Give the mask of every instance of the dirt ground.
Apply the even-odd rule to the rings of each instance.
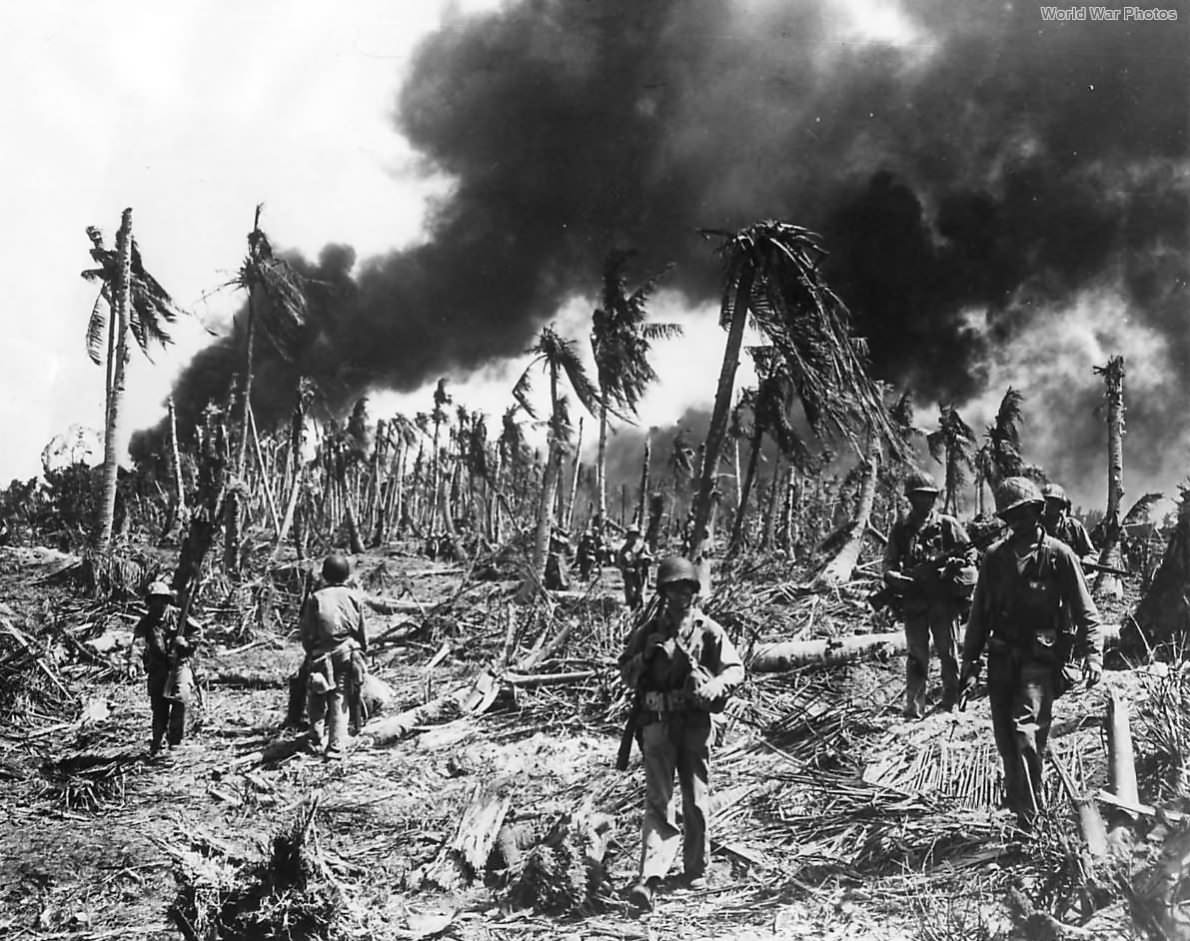
[[[0,549],[0,592],[13,623],[35,638],[49,618],[88,641],[108,636],[117,644],[84,662],[46,638],[46,656],[70,694],[65,717],[28,710],[0,730],[0,938],[174,938],[186,936],[171,909],[179,902],[181,859],[188,853],[242,860],[266,857],[272,838],[316,797],[317,848],[350,898],[352,935],[379,938],[964,938],[1021,937],[1004,903],[1004,885],[1014,867],[1036,870],[1037,855],[1015,841],[992,795],[998,773],[984,697],[956,714],[934,713],[919,723],[902,720],[903,660],[749,679],[736,715],[725,720],[713,762],[714,786],[725,805],[716,820],[712,884],[698,892],[668,886],[652,913],[636,914],[613,893],[581,913],[555,916],[513,907],[496,878],[441,891],[425,878],[478,789],[497,788],[509,796],[511,818],[546,822],[587,802],[615,819],[606,868],[614,889],[629,885],[635,870],[643,774],[637,754],[628,773],[613,770],[623,706],[609,656],[586,661],[598,675],[560,687],[521,688],[483,714],[423,728],[393,744],[377,745],[366,726],[342,764],[283,747],[299,735],[281,728],[287,694],[281,680],[298,666],[301,648],[282,628],[297,601],[277,595],[278,622],[207,646],[202,663],[208,682],[201,719],[169,761],[148,761],[149,708],[142,681],[102,666],[121,663],[136,607],[99,606],[45,575],[64,564],[50,552]],[[473,675],[478,657],[465,630],[439,625],[439,635],[378,650],[372,669],[397,692],[395,711],[419,704]],[[1106,761],[1099,723],[1110,687],[1139,704],[1148,688],[1145,676],[1119,671],[1099,689],[1059,701],[1052,747],[1094,788],[1106,782]],[[461,568],[394,554],[365,561],[428,605],[457,590]],[[396,614],[369,622],[374,636],[406,619]],[[491,584],[488,610],[500,611],[507,585]],[[604,586],[613,599],[618,586],[609,569]],[[251,759],[262,748],[280,757]],[[430,667],[444,642],[447,656]]]

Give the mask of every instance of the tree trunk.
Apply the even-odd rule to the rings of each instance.
[[[606,457],[608,426],[608,408],[606,392],[601,389],[598,448],[596,465],[597,515],[600,520],[606,520]]]
[[[774,547],[777,515],[777,501],[780,480],[782,475],[781,460],[779,455],[774,465],[770,487],[764,519],[762,547],[766,550],[770,550]]]
[[[736,444],[737,496],[737,507],[727,555],[735,555],[743,546],[743,533],[747,510],[747,504],[756,475],[763,431],[757,427],[750,438],[751,451],[743,482],[741,487],[738,475],[738,440]]]
[[[1123,630],[1123,648],[1130,657],[1147,659],[1152,652],[1162,651],[1179,657],[1190,633],[1190,523],[1190,494],[1183,494],[1178,507],[1178,518],[1158,568],[1147,591]]]
[[[640,490],[636,513],[636,521],[643,527],[645,520],[646,501],[648,496],[651,454],[651,434],[646,431],[645,438],[641,474]]]
[[[109,346],[115,357],[111,364],[111,383],[105,418],[104,462],[95,541],[96,547],[104,552],[110,549],[114,515],[119,464],[118,451],[119,416],[124,390],[126,364],[129,356],[127,343],[131,298],[132,208],[127,208],[123,211],[120,229],[117,235],[117,281],[112,290],[112,301],[115,312],[115,346]]]
[[[711,419],[705,443],[705,448],[695,504],[688,548],[690,558],[698,562],[710,548],[707,538],[707,528],[712,510],[712,495],[716,488],[716,472],[726,433],[733,395],[735,377],[738,366],[745,324],[750,303],[753,278],[750,270],[740,279],[735,297],[734,314],[728,333]],[[709,591],[711,586],[703,585],[704,591]]]
[[[1102,371],[1106,386],[1108,437],[1108,502],[1104,525],[1105,541],[1099,557],[1100,564],[1120,568],[1123,562],[1120,551],[1120,508],[1124,493],[1123,480],[1122,442],[1124,434],[1124,361],[1121,355],[1112,358]],[[1123,586],[1120,577],[1106,572],[1100,572],[1095,582],[1094,588],[1096,595],[1118,599],[1123,596]]]
[[[532,556],[530,562],[531,571],[526,575],[517,597],[518,601],[525,603],[536,597],[539,589],[543,585],[553,522],[553,508],[557,493],[561,468],[561,449],[559,439],[559,407],[557,366],[550,366],[550,385],[551,417],[547,440],[547,452],[538,509]]]
[[[875,437],[871,435],[868,446],[868,452],[864,459],[864,467],[857,508],[849,525],[850,531],[845,542],[833,559],[828,562],[815,579],[815,586],[823,588],[834,588],[850,580],[857,564],[867,531],[875,498],[879,461],[879,446]]]

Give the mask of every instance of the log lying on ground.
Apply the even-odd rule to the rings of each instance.
[[[425,614],[428,606],[414,600],[407,601],[368,594],[361,594],[362,601],[372,610],[378,613],[387,615],[396,614]]]
[[[761,648],[755,653],[748,666],[751,672],[782,672],[810,666],[831,666],[867,659],[881,660],[906,652],[906,640],[903,630],[894,632],[856,635],[843,637],[771,644]],[[1117,624],[1103,625],[1102,633],[1104,645],[1109,646],[1118,643],[1121,627]]]

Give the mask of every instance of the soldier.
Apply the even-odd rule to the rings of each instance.
[[[549,539],[548,550],[544,580],[544,587],[549,590],[568,590],[570,585],[568,560],[572,550],[568,534],[556,526],[552,531]]]
[[[159,757],[164,739],[172,751],[184,738],[188,707],[195,699],[196,685],[191,661],[201,637],[200,625],[188,618],[185,630],[179,630],[179,612],[173,607],[174,593],[168,584],[160,580],[152,582],[147,591],[147,612],[136,625],[126,658],[126,668],[130,671],[135,640],[144,639],[142,662],[145,669],[152,716],[152,734],[149,753],[151,760]]]
[[[633,524],[627,531],[625,540],[617,554],[617,565],[622,573],[626,605],[631,609],[636,610],[641,606],[643,589],[648,577],[648,571],[652,558],[641,536],[641,529]]]
[[[651,908],[653,894],[668,870],[676,851],[679,834],[672,797],[675,769],[682,790],[684,879],[695,888],[704,880],[709,859],[708,819],[710,810],[709,751],[711,735],[710,713],[722,711],[729,691],[744,680],[741,658],[721,626],[693,606],[699,587],[697,571],[689,560],[675,556],[662,560],[658,570],[659,611],[632,630],[619,661],[623,681],[637,692],[637,730],[645,765],[646,789],[639,878],[629,892],[629,901],[643,909]]]
[[[955,518],[933,511],[939,490],[930,475],[916,471],[908,476],[903,489],[911,507],[908,515],[894,526],[887,543],[883,564],[886,577],[900,594],[907,646],[905,717],[922,719],[925,709],[931,636],[940,662],[943,690],[941,709],[950,710],[957,704],[959,689],[959,621],[976,574],[972,566],[973,546],[964,528]]]
[[[1030,830],[1039,809],[1044,808],[1043,763],[1054,698],[1077,681],[1077,671],[1067,665],[1072,653],[1082,660],[1081,677],[1088,689],[1100,680],[1102,665],[1099,617],[1073,549],[1045,533],[1042,523],[1044,499],[1036,485],[1025,477],[1009,477],[996,492],[996,510],[1011,532],[988,552],[981,565],[963,650],[963,689],[973,689],[979,672],[979,660],[986,645],[988,653],[987,682],[995,741],[1004,766],[1005,804],[1016,813],[1021,830]]]
[[[358,595],[344,584],[350,575],[350,564],[344,555],[334,553],[327,556],[322,567],[323,587],[313,593],[306,602],[301,615],[300,626],[301,640],[310,662],[307,702],[310,745],[315,752],[324,750],[327,759],[342,759],[347,719],[347,700],[358,693],[357,687],[362,681],[363,653],[367,651],[368,640],[362,605]]]
[[[1043,525],[1047,534],[1069,545],[1079,558],[1094,562],[1096,550],[1082,522],[1070,515],[1071,502],[1064,489],[1059,484],[1048,483],[1040,490],[1044,501]]]
[[[580,537],[577,549],[576,561],[579,569],[579,576],[582,581],[589,581],[593,570],[598,561],[598,547],[592,525],[589,523],[582,533]]]

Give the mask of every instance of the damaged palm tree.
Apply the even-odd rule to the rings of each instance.
[[[717,495],[718,467],[726,434],[744,329],[749,316],[771,344],[786,367],[812,430],[819,435],[841,435],[866,453],[869,440],[896,441],[896,435],[888,419],[878,384],[869,376],[865,343],[851,333],[849,312],[823,279],[817,265],[825,254],[814,233],[792,224],[767,220],[734,232],[704,230],[703,235],[722,239],[717,250],[725,262],[724,288],[719,322],[728,332],[702,464],[687,548],[692,558],[701,561],[709,548],[709,523]]]
[[[1161,562],[1148,589],[1131,618],[1127,619],[1122,631],[1124,650],[1132,656],[1147,656],[1156,653],[1170,654],[1183,649],[1190,621],[1190,498],[1190,483],[1181,485],[1176,523],[1170,536]]]
[[[927,436],[927,445],[932,457],[944,466],[945,473],[943,513],[959,514],[958,495],[960,487],[965,484],[974,468],[973,450],[976,440],[975,434],[953,405],[940,406],[938,429]]]
[[[1121,528],[1121,504],[1124,493],[1122,448],[1124,432],[1124,358],[1116,355],[1104,367],[1094,367],[1095,374],[1104,376],[1107,410],[1108,448],[1108,479],[1107,510],[1103,521],[1099,565],[1118,570],[1123,566],[1120,548]],[[1101,568],[1094,585],[1095,594],[1118,599],[1123,596],[1123,587],[1119,576]]]

